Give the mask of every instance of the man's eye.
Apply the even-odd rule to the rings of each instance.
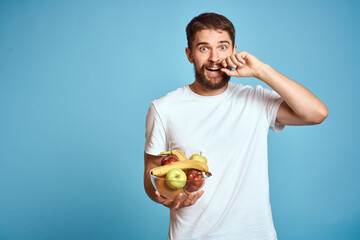
[[[221,46],[220,47],[221,50],[226,50],[227,48],[227,47],[223,45]]]
[[[209,48],[205,47],[201,47],[200,49],[201,51],[205,51]]]

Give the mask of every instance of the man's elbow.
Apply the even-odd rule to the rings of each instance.
[[[309,119],[308,120],[309,123],[314,125],[322,123],[327,117],[328,115],[328,110],[326,106],[323,108],[319,109],[317,113],[312,115],[313,116]]]

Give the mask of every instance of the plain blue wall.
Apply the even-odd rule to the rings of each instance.
[[[168,210],[148,199],[142,186],[145,119],[150,102],[168,92],[194,81],[193,67],[187,61],[184,50],[186,46],[185,27],[192,17],[206,11],[213,11],[227,16],[237,28],[236,42],[239,50],[246,50],[284,74],[306,86],[328,105],[330,115],[321,126],[288,127],[280,134],[269,133],[269,162],[271,197],[274,219],[279,239],[360,239],[360,215],[359,106],[358,93],[360,78],[359,57],[360,53],[359,20],[360,4],[356,1],[333,0],[323,1],[142,1],[3,1],[0,4],[0,240],[48,239],[166,239],[168,227]],[[263,84],[257,79],[232,79],[236,82],[253,85]]]

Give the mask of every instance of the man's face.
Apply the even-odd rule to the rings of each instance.
[[[227,57],[231,55],[236,53],[236,46],[233,47],[233,44],[227,31],[219,30],[206,29],[196,32],[194,40],[192,45],[192,49],[187,48],[186,50],[187,56],[190,62],[194,63],[195,73],[195,77],[199,84],[205,88],[211,90],[219,89],[223,87],[227,84],[230,79],[230,76],[228,76],[220,70],[222,68],[221,61]]]

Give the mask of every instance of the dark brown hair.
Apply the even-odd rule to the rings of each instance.
[[[186,30],[188,45],[188,46],[191,51],[192,43],[193,43],[196,32],[206,29],[222,30],[227,31],[229,35],[232,42],[233,47],[235,43],[235,30],[233,24],[225,17],[221,15],[214,13],[204,13],[192,19],[188,25],[187,24]]]

